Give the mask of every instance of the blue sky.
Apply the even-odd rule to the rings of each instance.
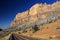
[[[58,0],[0,0],[0,27],[3,28],[9,27],[9,26],[11,22],[14,18],[18,12],[22,12],[29,9],[31,6],[37,3],[45,3],[46,1],[47,4],[51,4],[57,1]]]

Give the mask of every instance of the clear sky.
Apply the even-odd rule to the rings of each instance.
[[[3,28],[8,27],[9,26],[11,22],[14,18],[18,12],[22,12],[29,9],[31,6],[37,3],[45,3],[46,1],[47,4],[51,4],[57,1],[58,0],[0,0],[0,27]]]

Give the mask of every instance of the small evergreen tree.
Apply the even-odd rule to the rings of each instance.
[[[39,30],[39,29],[36,24],[33,28],[32,26],[33,32],[35,32]]]

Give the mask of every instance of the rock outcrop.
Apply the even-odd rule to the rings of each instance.
[[[60,12],[60,10],[57,9],[59,9],[60,7],[60,2],[56,2],[52,4],[45,4],[47,3],[43,4],[40,4],[38,3],[34,5],[28,10],[21,13],[18,13],[14,19],[11,23],[10,27],[11,25],[11,27],[18,26],[28,23],[35,22],[36,21],[45,19],[51,15],[53,15],[53,12],[56,12],[56,10],[57,10],[59,11],[57,11],[59,14]]]

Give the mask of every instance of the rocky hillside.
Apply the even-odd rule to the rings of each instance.
[[[56,40],[60,40],[60,2],[56,2],[52,4],[45,4],[47,3],[43,4],[40,4],[38,3],[34,5],[28,10],[21,13],[18,13],[12,22],[11,21],[10,27],[6,28],[4,32],[0,32],[0,36],[1,34],[0,38],[1,38],[9,34],[14,32],[22,35],[33,37],[46,39],[51,40],[49,39]],[[3,36],[3,34],[4,34],[4,35]]]
[[[37,21],[41,21],[38,23],[42,24],[40,23],[47,23],[45,22],[50,21],[56,18],[57,20],[57,16],[60,16],[60,2],[56,2],[52,4],[45,4],[47,3],[43,4],[40,4],[38,3],[34,5],[28,10],[21,13],[18,13],[14,19],[11,23],[10,27],[11,26],[12,27],[19,26],[30,23],[35,23]]]

